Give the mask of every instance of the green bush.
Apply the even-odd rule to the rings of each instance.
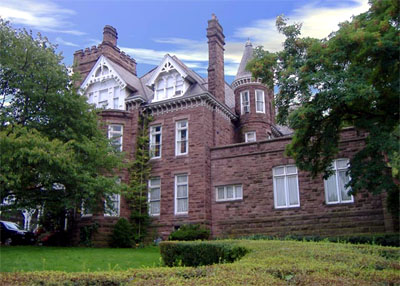
[[[198,224],[185,224],[187,225],[182,225],[179,229],[171,233],[168,239],[171,240],[183,241],[200,240],[206,240],[209,238],[210,234],[210,230],[203,226]]]
[[[241,246],[236,246],[231,243],[221,243],[199,242],[160,242],[160,251],[164,264],[168,266],[198,266],[209,265],[217,263],[229,263],[241,258],[249,251],[246,248]]]
[[[302,235],[289,235],[284,237],[274,236],[259,234],[249,236],[241,237],[241,239],[260,240],[272,240],[270,239],[285,240],[310,241],[316,242],[320,241],[339,242],[349,243],[356,244],[365,244],[386,246],[400,247],[400,238],[398,233],[391,233],[389,234],[368,234],[335,236],[325,237],[327,236],[309,235],[308,236]]]
[[[110,245],[111,247],[120,248],[128,248],[132,247],[133,242],[132,238],[133,234],[132,231],[132,227],[128,220],[124,218],[120,218],[116,224],[115,225],[112,233],[110,239]]]

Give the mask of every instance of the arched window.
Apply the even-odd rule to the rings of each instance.
[[[184,81],[182,77],[177,71],[173,70],[162,76],[161,75],[159,79],[156,83],[155,92],[155,100],[157,101],[171,98],[175,96],[179,96],[183,94],[184,90]]]

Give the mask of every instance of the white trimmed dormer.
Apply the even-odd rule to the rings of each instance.
[[[90,104],[94,104],[97,108],[125,110],[125,99],[129,94],[126,83],[114,68],[114,64],[109,61],[103,54],[98,60],[82,84],[81,89]]]
[[[185,71],[176,60],[167,53],[161,63],[158,67],[154,72],[152,76],[147,83],[147,87],[148,86],[154,90],[154,97],[152,102],[155,102],[165,100],[182,96],[187,90],[190,86],[190,82],[194,80],[185,72]]]

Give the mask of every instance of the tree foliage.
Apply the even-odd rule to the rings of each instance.
[[[399,183],[392,174],[390,167],[394,170],[395,175],[399,168],[399,46],[399,1],[371,1],[371,6],[368,11],[355,17],[351,20],[340,24],[338,31],[332,33],[325,39],[301,38],[301,24],[288,25],[284,17],[278,17],[276,22],[277,30],[286,37],[282,51],[275,53],[269,53],[260,48],[256,49],[256,57],[248,66],[256,78],[262,78],[263,82],[269,84],[274,80],[280,89],[274,101],[278,111],[277,121],[281,124],[287,124],[294,129],[293,141],[288,145],[286,152],[295,159],[299,168],[310,171],[313,176],[322,173],[329,176],[331,163],[338,153],[339,147],[340,131],[347,126],[353,126],[358,130],[367,133],[364,147],[350,160],[349,174],[352,179],[350,184],[353,194],[364,188],[376,194],[386,190],[389,195],[389,206],[392,210],[398,208]]]
[[[74,78],[70,77],[67,68],[62,63],[62,56],[55,53],[55,46],[40,34],[36,37],[24,30],[14,30],[9,24],[0,19],[0,160],[0,200],[11,195],[15,197],[15,207],[34,208],[40,205],[50,208],[66,209],[79,207],[84,200],[89,205],[97,205],[105,194],[118,193],[120,187],[113,178],[102,174],[111,174],[121,161],[121,155],[114,153],[103,131],[99,127],[96,112],[77,91],[73,84]]]

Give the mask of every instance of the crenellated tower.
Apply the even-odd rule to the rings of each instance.
[[[271,138],[272,134],[271,125],[275,125],[275,114],[273,106],[273,90],[261,83],[261,81],[253,78],[251,72],[246,69],[246,66],[253,57],[254,50],[251,42],[248,40],[245,45],[245,49],[242,57],[236,77],[232,84],[235,96],[235,111],[240,117],[241,139],[242,142],[260,141]]]

